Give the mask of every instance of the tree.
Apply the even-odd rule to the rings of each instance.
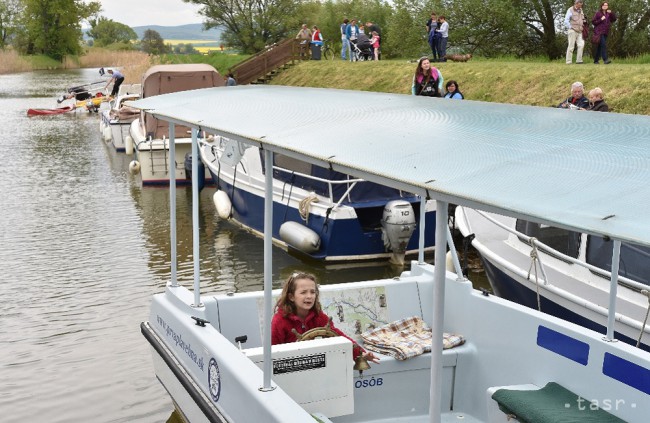
[[[0,0],[0,49],[4,49],[12,36],[16,33],[19,17],[22,10],[22,5],[20,0]]]
[[[262,50],[265,46],[279,41],[290,35],[294,35],[294,28],[288,23],[292,21],[304,0],[183,0],[186,2],[203,6],[199,12],[206,18],[204,25],[206,29],[222,26],[226,28],[221,39],[228,45],[247,53],[254,53]]]
[[[85,3],[81,0],[22,0],[25,7],[21,19],[24,30],[25,42],[22,44],[26,50],[21,53],[33,54],[35,53],[44,54],[57,60],[61,60],[65,55],[77,55],[81,53],[81,41],[82,37],[81,22],[98,13],[101,8],[100,2]]]
[[[88,35],[93,38],[95,46],[107,46],[116,43],[128,43],[138,39],[137,35],[133,29],[126,25],[100,16],[98,19],[89,20],[91,28],[88,32]]]
[[[161,54],[168,53],[170,50],[169,46],[165,45],[164,41],[159,33],[155,30],[147,29],[144,33],[141,42],[141,50],[147,53],[156,55]]]
[[[197,54],[200,52],[195,48],[194,48],[193,44],[189,43],[185,44],[186,43],[180,43],[175,45],[174,45],[172,49],[173,53],[178,54]]]

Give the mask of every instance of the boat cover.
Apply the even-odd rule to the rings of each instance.
[[[426,191],[426,195],[452,203],[519,217],[583,232],[603,234],[619,240],[646,244],[650,243],[650,138],[650,116],[618,114],[471,101],[457,101],[408,95],[327,89],[274,86],[236,86],[170,94],[143,99],[130,104],[156,116],[254,144],[348,174],[416,193]]]

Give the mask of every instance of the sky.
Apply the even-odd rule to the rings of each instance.
[[[100,15],[131,27],[151,25],[174,26],[197,23],[202,23],[202,17],[197,13],[201,6],[183,2],[182,0],[98,0],[102,7]]]

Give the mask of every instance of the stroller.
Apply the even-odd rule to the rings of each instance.
[[[360,33],[357,38],[356,43],[350,43],[351,45],[353,57],[356,58],[353,60],[364,61],[374,60],[374,52],[370,40],[366,34]]]

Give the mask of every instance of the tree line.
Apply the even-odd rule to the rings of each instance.
[[[244,53],[253,53],[288,37],[295,37],[302,23],[319,26],[326,39],[340,44],[340,25],[344,18],[373,22],[382,29],[382,57],[417,57],[429,53],[424,25],[432,12],[445,16],[450,25],[449,51],[492,57],[507,55],[522,57],[539,56],[555,59],[562,57],[566,49],[566,29],[561,25],[567,9],[573,4],[573,0],[394,0],[390,2],[382,0],[177,0],[199,5],[205,29],[219,27],[223,29],[222,44]],[[125,48],[134,48],[137,36],[129,26],[101,17],[101,3],[78,0],[0,0],[0,49],[10,45],[22,54],[45,54],[59,60],[66,55],[79,55],[82,49],[82,22],[90,25],[89,33],[95,45],[123,44]],[[618,16],[608,40],[610,55],[621,57],[650,53],[650,0],[611,1],[610,6]],[[170,52],[156,31],[149,30],[138,44],[140,48],[154,54]],[[594,0],[585,4],[586,15],[591,18],[601,3]]]

